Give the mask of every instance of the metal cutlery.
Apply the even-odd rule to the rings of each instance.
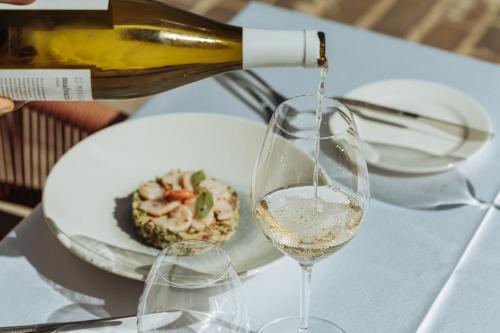
[[[76,330],[95,328],[107,328],[119,332],[137,332],[136,315],[125,316],[88,320],[56,323],[9,327],[0,328],[0,333],[46,333],[69,332]],[[183,322],[185,325],[195,325],[198,323],[204,324],[208,319],[212,323],[214,323],[224,331],[230,330],[233,332],[241,332],[256,333],[247,327],[242,327],[218,318],[209,318],[203,313],[191,310],[187,311],[179,311],[181,315],[176,317],[175,321]],[[154,317],[167,314],[167,312],[149,314]],[[152,321],[156,323],[161,323],[162,321],[152,317]],[[174,323],[170,321],[162,324]],[[172,314],[171,310],[168,314]],[[183,321],[179,318],[185,319]]]
[[[336,97],[336,99],[348,106],[359,107],[389,115],[394,115],[409,119],[432,126],[454,136],[461,137],[467,137],[468,140],[473,141],[483,141],[491,138],[493,134],[489,132],[467,126],[466,125],[453,123],[448,121],[432,117],[418,114],[408,111],[385,106],[365,101],[343,97]]]
[[[100,327],[104,326],[109,327],[122,325],[121,324],[123,320],[135,317],[135,315],[131,316],[127,316],[107,318],[96,319],[79,321],[56,323],[43,324],[20,326],[6,327],[0,328],[0,333],[51,333],[56,332],[61,329],[72,328],[81,328],[85,327],[89,328],[94,327]]]
[[[411,177],[375,172],[373,183],[394,185],[393,191],[385,192],[381,189],[381,200],[396,205],[412,209],[436,210],[447,209],[467,205],[473,205],[481,207],[492,205],[476,197],[475,190],[471,182],[464,176],[456,171],[450,171],[426,183],[438,186],[441,180],[451,180],[449,197],[440,197],[437,201],[405,199],[404,193],[387,198],[387,193],[396,193],[395,189],[401,189],[401,183],[395,180],[402,176],[409,181]],[[268,122],[277,106],[287,99],[287,98],[272,88],[267,82],[254,72],[250,71],[239,71],[221,75],[216,80],[243,101],[262,117],[264,121]],[[490,139],[494,137],[492,133],[442,120],[416,114],[408,111],[390,108],[362,101],[340,97],[334,97],[350,107],[351,111],[362,118],[402,128],[408,128],[407,126],[387,119],[380,119],[359,111],[356,107],[367,109],[384,114],[390,114],[413,119],[435,127],[449,133],[461,133],[471,140]],[[456,159],[464,159],[457,155]],[[418,177],[413,180],[418,182]]]
[[[286,98],[275,91],[261,79],[254,73],[250,71],[238,71],[224,74],[215,77],[215,80],[239,99],[262,117],[265,122],[268,122],[271,118],[277,105],[281,104]],[[250,78],[254,78],[256,82],[252,82]],[[256,75],[258,79],[255,79]]]
[[[432,117],[418,114],[405,110],[388,107],[365,101],[339,96],[333,98],[335,98],[349,107],[354,114],[366,120],[376,122],[395,127],[410,129],[432,135],[436,135],[436,133],[426,131],[419,128],[414,128],[399,122],[389,119],[384,119],[374,116],[369,115],[364,111],[374,112],[374,114],[383,115],[396,116],[430,126],[443,132],[461,138],[466,138],[471,141],[483,141],[493,137],[492,133],[462,124],[458,124]],[[287,98],[275,90],[263,79],[259,75],[252,71],[238,71],[221,75],[215,78],[217,81],[232,92],[263,117],[265,121],[269,121],[277,105],[281,104]],[[253,104],[245,99],[245,95],[251,97],[257,104]]]

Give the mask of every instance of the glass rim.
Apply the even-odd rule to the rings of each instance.
[[[290,132],[281,126],[281,123],[277,121],[277,115],[284,109],[284,105],[292,101],[307,97],[310,98],[317,98],[317,96],[313,94],[302,94],[304,95],[299,95],[288,98],[280,103],[276,108],[272,116],[272,119],[275,123],[278,128],[289,136],[293,139],[310,140],[316,140],[316,136],[301,136]],[[350,120],[354,123],[354,118],[349,108],[344,104],[334,97],[328,96],[324,96],[324,100],[329,100],[335,102],[345,109],[337,108],[338,111],[348,116]],[[340,132],[339,133],[326,136],[321,136],[320,134],[319,140],[333,139],[341,136],[348,132],[352,125],[347,122],[347,119],[346,122],[348,124],[347,128]]]
[[[300,321],[300,317],[294,316],[285,316],[287,317],[283,317],[277,318],[265,324],[258,329],[257,333],[262,333],[267,329],[271,327],[275,324],[286,321],[295,320]],[[317,321],[325,323],[333,326],[343,333],[347,333],[340,326],[333,322],[327,319],[315,316],[309,316],[309,320],[312,321]]]
[[[192,284],[180,284],[174,282],[163,274],[160,275],[167,283],[173,287],[185,289],[195,289],[204,288],[216,285],[227,276],[232,268],[232,264],[231,259],[227,251],[223,249],[216,244],[212,242],[203,240],[183,240],[171,244],[162,250],[158,256],[158,258],[166,256],[169,249],[176,245],[183,244],[200,244],[207,245],[211,247],[210,251],[215,250],[224,258],[226,262],[223,270],[220,275],[206,283]]]

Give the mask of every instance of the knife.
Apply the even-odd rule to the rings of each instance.
[[[125,331],[130,332],[130,322],[127,323],[126,320],[131,320],[136,318],[136,315],[130,315],[128,316],[114,317],[79,321],[55,323],[22,326],[0,327],[0,333],[45,333],[68,332],[74,330],[79,330],[85,328],[113,328],[114,331],[122,331],[116,328],[123,325],[127,326]],[[161,324],[162,326],[177,320],[182,316],[187,319],[189,324],[194,324],[198,323],[206,326],[207,314],[194,310],[184,311],[179,310],[175,311],[169,311],[147,314],[142,317],[150,316],[149,320],[146,320],[146,326],[151,323],[155,325]],[[229,331],[236,333],[257,333],[249,329],[248,323],[235,324],[219,318],[214,317],[210,317],[210,323],[225,332]],[[156,331],[153,326],[147,328],[147,331]],[[133,331],[137,330],[135,319],[133,325]],[[171,314],[175,314],[172,318]],[[169,315],[167,318],[165,315]]]
[[[365,101],[343,97],[334,97],[338,100],[348,106],[352,106],[364,108],[370,110],[374,110],[378,112],[390,115],[396,115],[426,124],[432,126],[452,135],[463,138],[466,138],[471,141],[484,141],[492,138],[494,133],[470,127],[466,125],[458,124],[429,116],[413,113],[409,111],[394,108],[380,105]]]
[[[72,327],[76,328],[89,327],[101,327],[104,325],[107,327],[118,326],[122,324],[122,320],[130,318],[135,317],[135,315],[131,316],[127,316],[107,318],[96,319],[79,321],[69,322],[55,323],[41,324],[21,326],[3,327],[0,328],[0,333],[51,333],[63,328],[68,328]]]

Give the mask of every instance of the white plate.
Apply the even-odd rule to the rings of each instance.
[[[457,137],[440,131],[433,127],[410,120],[403,120],[395,115],[383,118],[407,125],[414,129],[410,130],[365,120],[355,115],[361,138],[369,143],[367,151],[372,153],[366,154],[368,163],[381,169],[406,173],[425,173],[445,171],[455,166],[478,152],[487,142],[486,138],[478,140],[468,133],[464,133],[463,137]],[[467,126],[491,133],[491,123],[486,113],[480,105],[470,97],[454,89],[437,83],[415,80],[388,80],[371,83],[357,88],[348,93],[346,97],[367,101],[386,106],[398,108]],[[370,115],[381,117],[374,112]]]
[[[108,271],[137,280],[144,280],[158,251],[139,242],[133,230],[130,205],[130,196],[140,183],[161,175],[170,169],[203,169],[210,175],[233,187],[241,198],[241,214],[240,223],[234,236],[222,246],[228,251],[237,272],[242,276],[248,276],[281,257],[280,253],[265,239],[252,217],[249,207],[249,195],[252,170],[265,130],[264,125],[241,118],[210,114],[185,113],[157,116],[123,123],[104,130],[84,140],[62,157],[53,169],[46,183],[43,200],[45,218],[60,241],[71,251],[84,260]]]

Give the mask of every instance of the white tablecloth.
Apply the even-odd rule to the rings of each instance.
[[[349,332],[482,332],[500,332],[500,288],[496,287],[500,279],[500,211],[493,208],[471,206],[435,211],[417,211],[396,206],[375,199],[371,203],[368,216],[357,237],[343,250],[317,265],[313,277],[312,313],[336,322]],[[101,271],[73,256],[52,236],[43,221],[39,208],[0,244],[0,325],[10,325],[65,320],[134,313],[143,284]],[[324,30],[327,34],[332,69],[327,84],[329,95],[340,95],[364,83],[390,78],[414,78],[435,81],[460,89],[479,101],[490,114],[496,134],[500,129],[500,67],[495,65],[425,47],[261,4],[250,4],[235,20],[236,24],[265,28],[307,28]],[[264,272],[244,281],[253,328],[279,316],[292,315],[298,313],[299,267],[291,260],[285,259]],[[149,102],[137,116],[145,116],[166,112],[200,111],[236,114],[254,119],[259,119],[213,80],[209,79],[160,95]],[[496,137],[479,154],[459,168],[459,172],[468,177],[476,189],[478,198],[493,202],[500,188],[500,144]],[[319,75],[317,71],[294,69],[270,69],[259,72],[285,95],[291,96],[314,91]]]

